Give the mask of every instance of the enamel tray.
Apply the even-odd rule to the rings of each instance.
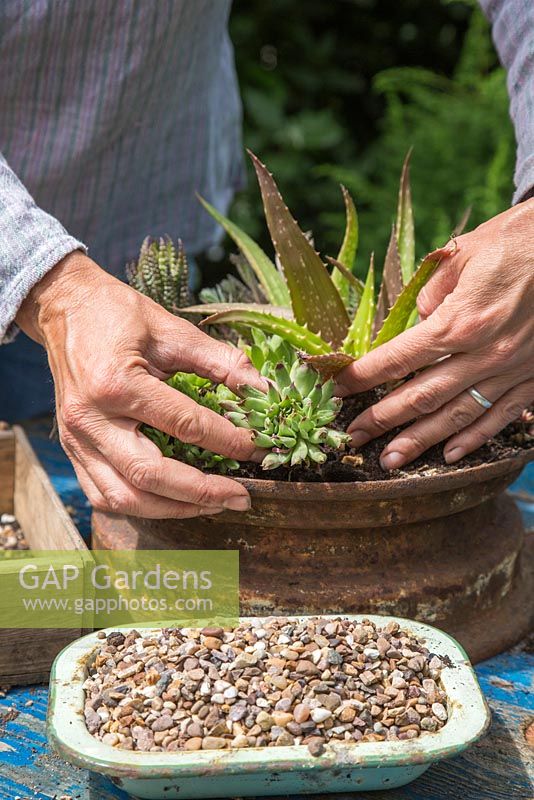
[[[430,651],[449,658],[452,665],[443,669],[442,682],[447,693],[449,718],[445,726],[436,733],[424,733],[417,739],[394,742],[334,743],[326,745],[324,755],[313,757],[305,746],[256,748],[222,751],[177,751],[170,753],[146,753],[116,749],[97,740],[86,730],[83,714],[84,693],[82,688],[88,663],[101,642],[94,633],[84,637],[65,648],[58,656],[52,669],[48,718],[48,734],[51,744],[64,759],[79,766],[107,776],[118,786],[135,797],[156,800],[186,798],[234,797],[364,791],[399,787],[416,779],[434,763],[457,755],[482,736],[490,723],[489,711],[472,668],[464,651],[454,639],[443,632],[423,623],[386,616],[350,615],[350,619],[368,619],[381,627],[394,618],[405,629],[423,640]],[[153,629],[141,629],[142,635],[151,635]],[[335,615],[328,618],[335,619],[345,615]],[[307,617],[295,616],[300,621]]]

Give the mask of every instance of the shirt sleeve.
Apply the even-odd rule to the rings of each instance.
[[[38,207],[29,193],[0,154],[0,344],[10,341],[17,332],[14,320],[20,306],[35,284],[66,255],[78,249],[86,250],[85,245],[67,233],[59,221]]]
[[[507,71],[507,82],[510,101],[510,111],[515,129],[517,145],[517,157],[515,175],[516,191],[512,202],[517,203],[534,194],[534,0],[480,0],[482,7],[492,26],[493,37],[501,62]]]

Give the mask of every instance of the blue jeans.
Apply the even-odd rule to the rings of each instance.
[[[31,417],[51,413],[54,407],[54,389],[45,349],[20,332],[14,342],[0,347],[0,419],[13,423]]]

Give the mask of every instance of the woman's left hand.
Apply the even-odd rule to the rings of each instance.
[[[415,371],[422,371],[357,417],[348,428],[356,448],[392,429],[415,420],[387,445],[381,455],[381,467],[386,470],[396,469],[415,459],[431,446],[445,440],[444,457],[447,463],[454,463],[481,446],[521,414],[524,408],[534,401],[534,198],[524,202],[486,222],[471,232],[460,236],[418,298],[418,308],[422,321],[396,338],[372,351],[338,374],[338,385],[342,396],[367,390],[384,383],[398,380]],[[468,393],[469,388],[478,391],[478,400]]]

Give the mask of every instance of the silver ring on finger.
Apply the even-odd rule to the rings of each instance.
[[[493,402],[492,402],[483,395],[473,386],[467,390],[471,397],[481,406],[485,409],[489,409],[493,406]]]

